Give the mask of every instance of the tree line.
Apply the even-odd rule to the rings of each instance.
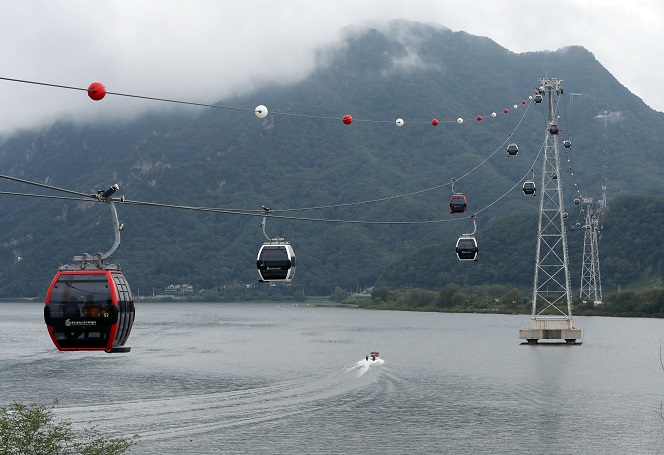
[[[330,296],[330,300],[343,303],[356,305],[361,308],[392,310],[473,313],[529,314],[531,310],[531,296],[529,291],[503,285],[463,286],[455,284],[447,284],[439,292],[417,288],[393,290],[387,287],[375,287],[370,297],[360,297],[338,290]],[[664,286],[642,290],[615,291],[605,296],[601,304],[577,299],[573,301],[573,315],[580,316],[647,317],[664,317]]]

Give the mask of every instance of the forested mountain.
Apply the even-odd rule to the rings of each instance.
[[[298,267],[293,286],[307,294],[329,294],[337,286],[351,290],[378,283],[439,289],[447,283],[501,283],[524,287],[532,286],[538,198],[524,196],[517,183],[542,163],[536,158],[544,139],[547,107],[529,102],[541,76],[563,78],[564,94],[556,100],[562,139],[571,138],[574,146],[562,157],[565,199],[574,218],[579,209],[571,203],[577,195],[598,198],[604,176],[608,185],[609,206],[600,247],[603,281],[613,287],[659,277],[659,256],[654,255],[658,231],[650,222],[661,214],[664,181],[661,177],[664,114],[652,110],[617,81],[585,48],[571,47],[552,52],[513,53],[486,38],[415,23],[393,22],[380,29],[349,30],[343,45],[320,50],[318,68],[304,80],[292,86],[271,85],[245,96],[218,102],[250,110],[213,109],[145,115],[136,121],[79,125],[60,122],[44,130],[15,133],[0,144],[0,174],[92,194],[117,182],[127,200],[258,211],[264,205],[276,210],[309,209],[274,213],[288,218],[268,218],[267,233],[290,240],[298,256]],[[124,228],[121,247],[111,261],[120,263],[136,294],[159,292],[168,284],[191,283],[196,290],[256,283],[255,256],[263,240],[259,216],[215,213],[138,205],[116,204]],[[59,264],[69,263],[74,255],[107,251],[114,239],[107,207],[100,203],[0,195],[0,296],[43,295]],[[457,235],[473,230],[472,222],[448,214],[451,179],[469,200],[469,213],[477,212],[480,262],[459,264],[453,252]],[[580,269],[582,233],[570,236],[571,275]],[[1,181],[0,191],[54,194],[17,182]],[[253,107],[264,103],[271,113],[262,120],[253,115]],[[507,157],[505,142],[518,142],[519,156]],[[418,221],[422,224],[375,224],[388,221]],[[350,113],[354,123],[345,126],[340,117]],[[404,118],[404,126],[396,127],[395,119]],[[434,128],[430,122],[434,117],[442,122]],[[635,244],[647,251],[636,255]]]

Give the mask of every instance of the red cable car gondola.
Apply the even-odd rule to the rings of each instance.
[[[66,265],[61,267],[52,282],[47,293],[44,310],[44,317],[51,338],[57,348],[62,351],[83,350],[102,350],[108,352],[129,352],[130,348],[124,346],[132,327],[135,315],[134,300],[128,283],[124,275],[117,266],[108,266],[104,269],[94,269],[76,270],[77,266]]]
[[[460,193],[455,193],[450,199],[450,213],[454,214],[463,213],[467,210],[467,204],[466,197]]]
[[[51,338],[57,348],[62,351],[101,350],[108,352],[130,352],[130,347],[124,346],[131,331],[135,315],[134,300],[128,283],[119,266],[104,263],[120,246],[120,227],[112,196],[120,188],[115,184],[109,189],[94,196],[99,200],[107,203],[111,210],[115,235],[115,241],[109,252],[92,255],[85,253],[81,256],[75,256],[73,260],[81,264],[61,266],[52,281],[46,296],[44,311],[44,319]]]

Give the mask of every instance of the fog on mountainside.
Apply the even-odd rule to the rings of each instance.
[[[546,107],[529,101],[541,76],[563,78],[564,94],[556,100],[562,138],[573,142],[570,152],[561,151],[561,172],[566,206],[577,217],[572,201],[578,194],[599,199],[604,177],[608,185],[609,208],[604,221],[605,236],[614,240],[600,242],[600,257],[611,258],[601,275],[610,286],[628,285],[661,268],[654,254],[634,257],[626,232],[647,248],[653,244],[658,228],[640,226],[652,213],[634,212],[644,198],[664,198],[664,181],[661,177],[664,115],[653,111],[623,86],[585,48],[571,47],[552,52],[513,53],[488,39],[416,23],[394,22],[384,30],[368,29],[350,33],[344,46],[321,50],[318,68],[306,79],[292,86],[269,85],[250,95],[219,101],[225,106],[267,106],[271,113],[261,120],[251,111],[213,109],[145,115],[134,121],[79,125],[61,122],[42,130],[17,133],[0,144],[2,174],[93,195],[117,182],[126,199],[196,207],[217,207],[243,211],[246,215],[116,204],[123,228],[121,248],[110,261],[120,263],[136,294],[160,292],[169,284],[191,283],[195,290],[256,286],[256,254],[264,239],[260,226],[262,205],[276,210],[295,209],[268,220],[267,232],[292,242],[299,263],[292,287],[308,295],[328,295],[338,286],[352,291],[379,283],[439,289],[449,282],[531,287],[534,263],[538,198],[526,197],[519,188],[492,204],[533,170],[541,169],[541,160],[534,162],[545,136]],[[70,263],[73,255],[106,251],[114,239],[109,212],[103,204],[73,200],[42,199],[4,195],[0,199],[0,296],[43,296],[59,264]],[[479,263],[459,263],[453,250],[458,235],[472,231],[472,222],[448,214],[452,180],[468,200],[468,215],[486,207],[478,217]],[[571,275],[574,280],[581,260],[580,235],[570,238]],[[3,180],[0,191],[53,194],[43,189]],[[373,222],[446,220],[443,223],[377,224]],[[506,142],[518,142],[519,156],[507,156]],[[657,212],[661,199],[648,199],[648,207]],[[347,113],[354,118],[349,126],[340,120]],[[405,120],[402,128],[394,125],[397,118]]]

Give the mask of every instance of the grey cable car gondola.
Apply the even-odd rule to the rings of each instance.
[[[257,267],[261,282],[291,282],[295,273],[296,263],[294,250],[290,244],[286,242],[267,242],[262,245],[259,251],[257,258]]]
[[[558,125],[554,123],[552,123],[549,127],[549,133],[552,135],[558,135],[559,131]]]
[[[457,256],[460,261],[478,261],[478,247],[477,242],[474,236],[468,235],[463,235],[458,238],[456,245],[456,252]]]
[[[536,187],[534,181],[525,181],[523,185],[523,191],[525,195],[531,195],[535,196],[536,194]]]
[[[542,95],[538,93],[539,94],[535,94],[533,98],[536,104],[538,104],[542,103],[543,99]]]
[[[289,283],[294,277],[296,266],[296,260],[294,251],[291,245],[282,238],[272,238],[267,235],[265,230],[266,226],[266,219],[268,214],[273,210],[263,206],[264,214],[261,224],[263,235],[269,240],[263,243],[257,255],[257,267],[260,282],[278,282]]]
[[[455,249],[457,256],[460,261],[478,261],[478,245],[474,235],[476,231],[476,224],[474,213],[471,217],[474,228],[472,233],[467,234],[463,234],[458,238]]]
[[[574,202],[574,205],[580,205],[581,202],[579,198],[575,198],[573,202]]]
[[[518,147],[516,143],[510,143],[507,148],[507,152],[509,156],[516,156],[518,153]]]
[[[569,149],[570,147],[571,149],[571,145],[572,145],[570,140],[564,140],[563,143],[564,147]]]

